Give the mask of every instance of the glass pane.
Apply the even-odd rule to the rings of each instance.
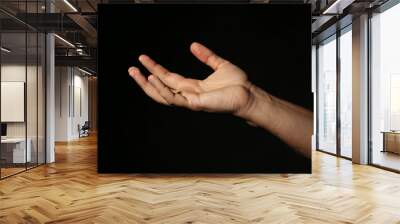
[[[400,26],[397,25],[400,20],[400,3],[392,8],[380,14],[375,14],[371,20],[372,24],[372,58],[371,97],[372,109],[371,114],[372,124],[371,128],[372,138],[372,163],[393,169],[400,170],[400,113],[399,109],[400,105],[400,65],[399,61],[400,55]]]
[[[38,60],[38,51],[37,47],[38,43],[38,39],[37,32],[34,30],[27,29],[27,64],[26,97],[27,129],[27,142],[29,145],[31,153],[30,154],[31,157],[27,164],[28,169],[37,165],[37,134],[38,130],[37,123],[37,94],[37,76],[38,70],[37,66]],[[28,14],[27,19],[28,23],[33,24],[37,23],[37,17],[33,16],[28,16],[38,12],[38,6],[37,1],[28,1],[27,4],[26,11]]]
[[[45,163],[45,71],[44,67],[45,63],[45,35],[20,21],[16,20],[1,12],[0,13],[0,18],[3,22],[0,23],[1,41],[1,59],[0,63],[1,67],[1,119],[2,125],[1,129],[2,135],[0,159],[0,173],[2,178],[35,166],[39,163]],[[0,7],[14,13],[28,13],[26,18],[29,24],[38,24],[38,17],[32,15],[35,13],[43,13],[45,10],[45,0],[35,1],[1,1]]]
[[[37,109],[38,87],[37,89],[38,69],[37,65],[38,61],[38,51],[37,47],[38,43],[38,37],[36,32],[28,32],[27,35],[27,51],[28,55],[27,70],[27,80],[26,84],[27,88],[27,97],[26,101],[27,107],[26,106],[27,114],[27,141],[30,146],[31,151],[30,155],[31,157],[27,164],[28,168],[33,167],[37,165],[37,159],[38,155],[37,152],[38,148],[37,139],[38,126],[37,121],[38,121],[37,117],[38,113],[37,114],[38,107]]]
[[[352,156],[352,34],[351,30],[341,35],[340,40],[340,70],[340,107],[341,135],[340,139],[341,147],[341,155],[351,158]]]
[[[318,51],[318,149],[332,153],[336,153],[336,40],[334,36],[332,40],[319,46]]]
[[[38,38],[38,75],[37,79],[38,83],[38,136],[38,163],[41,164],[45,163],[45,61],[46,57],[45,50],[45,36],[43,33],[39,33]]]
[[[26,130],[25,107],[26,75],[27,66],[26,65],[26,32],[13,32],[7,33],[3,32],[1,35],[1,46],[3,50],[1,50],[1,122],[2,126],[1,147],[1,171],[2,177],[8,176],[21,171],[25,170],[26,162],[31,160],[30,144],[26,145]]]

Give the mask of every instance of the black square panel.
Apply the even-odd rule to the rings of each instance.
[[[213,71],[195,58],[189,50],[190,44],[195,41],[203,44],[246,71],[251,81],[273,95],[312,110],[313,100],[311,90],[311,14],[309,5],[203,4],[165,4],[131,4],[129,5],[99,5],[98,30],[98,119],[99,124],[98,141],[98,172],[103,173],[275,173],[311,173],[311,160],[300,155],[276,137],[264,130],[248,125],[244,120],[229,114],[194,111],[177,107],[168,107],[155,102],[147,96],[127,73],[128,68],[133,65],[148,73],[137,59],[139,55],[144,53],[151,56],[170,70],[191,78],[204,79]]]

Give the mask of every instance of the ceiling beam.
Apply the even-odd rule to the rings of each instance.
[[[87,67],[94,71],[96,71],[96,60],[94,57],[86,56],[55,56],[55,65],[58,66],[72,66]]]

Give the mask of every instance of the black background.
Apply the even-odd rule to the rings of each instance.
[[[254,128],[238,118],[228,114],[217,114],[202,112],[194,112],[186,109],[161,105],[148,98],[127,73],[128,68],[133,65],[148,73],[140,64],[137,59],[140,54],[146,53],[170,70],[188,77],[202,79],[206,78],[212,71],[193,56],[188,48],[193,41],[200,42],[246,71],[251,81],[271,94],[312,110],[311,75],[311,15],[309,5],[175,5],[138,4],[134,5],[100,5],[98,21],[98,104],[99,110],[98,169],[100,173],[124,172],[129,173],[199,173],[270,173],[274,172],[295,173],[311,173],[311,160],[299,155],[284,143],[261,128]]]

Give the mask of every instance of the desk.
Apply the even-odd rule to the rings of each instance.
[[[4,139],[1,139],[2,150],[1,154],[2,158],[6,160],[6,163],[22,163],[31,162],[31,145],[32,143],[30,138],[26,139],[28,143],[25,152],[25,138],[8,138]]]
[[[383,133],[383,148],[382,152],[390,152],[400,154],[400,131],[385,131],[380,133]]]

